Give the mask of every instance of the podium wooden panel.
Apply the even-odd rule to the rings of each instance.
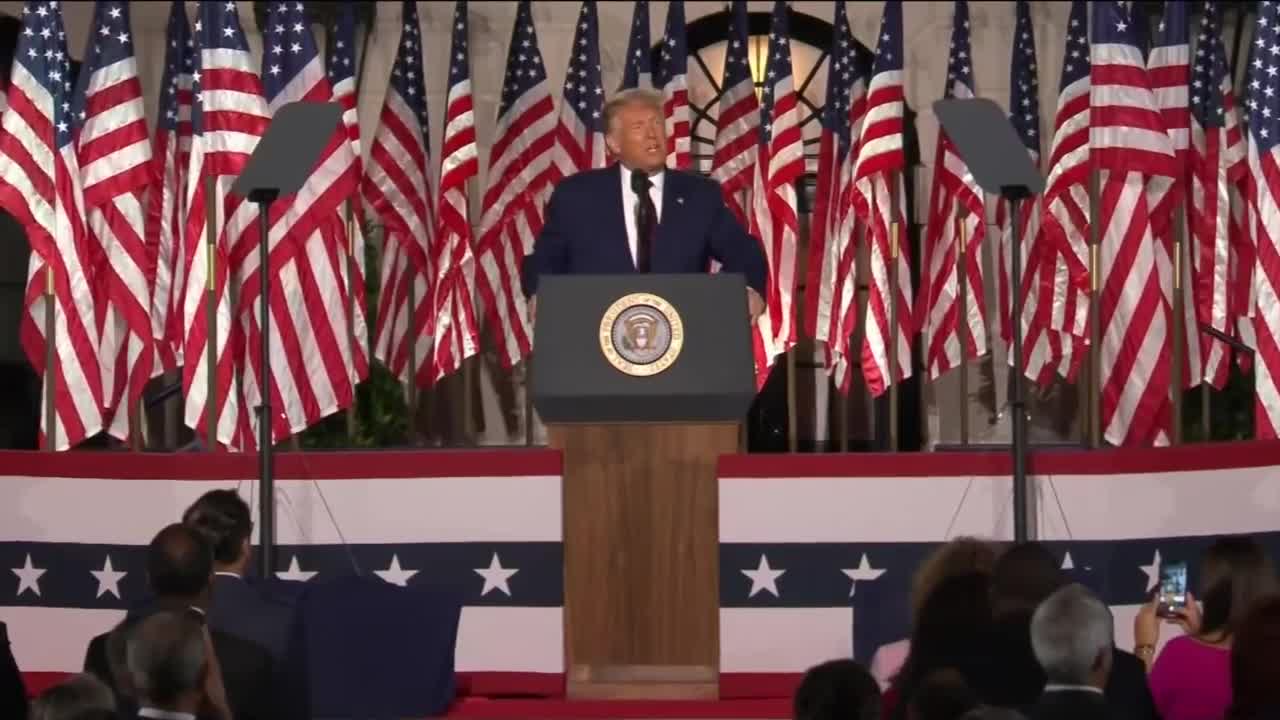
[[[563,452],[564,602],[568,697],[574,698],[716,698],[718,694],[719,642],[719,598],[717,457],[737,450],[739,423],[640,423],[632,424],[549,424],[549,442]]]

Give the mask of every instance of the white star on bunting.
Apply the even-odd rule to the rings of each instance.
[[[520,570],[513,568],[503,568],[496,552],[492,556],[491,562],[488,568],[474,569],[477,574],[484,578],[484,582],[481,597],[494,590],[500,590],[509,597],[512,595],[507,581]]]
[[[108,592],[114,595],[117,599],[121,598],[119,587],[119,582],[127,573],[123,571],[118,571],[114,569],[109,555],[107,555],[102,570],[90,571],[93,576],[98,580],[98,589],[96,597],[100,597],[104,594]]]
[[[766,556],[762,554],[758,565],[755,570],[742,569],[742,574],[749,578],[752,584],[748,597],[752,597],[763,590],[769,592],[779,598],[777,583],[778,578],[785,573],[785,569],[774,569],[770,567]]]
[[[1148,565],[1140,565],[1139,568],[1147,577],[1147,582],[1145,590],[1149,592],[1158,584],[1161,564],[1161,558],[1158,548],[1154,554],[1152,563]]]
[[[29,589],[37,596],[42,595],[38,583],[39,579],[47,570],[33,567],[31,555],[27,553],[23,567],[12,569],[13,573],[19,577],[19,583],[16,595],[21,596],[23,592]]]
[[[856,588],[857,581],[865,581],[869,582],[878,579],[886,570],[882,568],[878,569],[872,567],[867,554],[863,553],[857,568],[849,569],[843,569],[842,571],[851,581],[851,589],[849,595],[851,597],[855,594]]]
[[[289,567],[286,571],[277,571],[276,574],[278,579],[289,581],[295,581],[306,582],[316,575],[318,571],[303,571],[300,566],[297,556],[295,554],[291,559]]]
[[[407,585],[408,580],[419,572],[416,570],[410,570],[402,568],[398,559],[398,555],[394,554],[388,569],[384,570],[375,571],[376,574],[387,582],[403,587]]]

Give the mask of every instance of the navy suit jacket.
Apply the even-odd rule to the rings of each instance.
[[[620,164],[615,164],[605,168],[581,172],[563,179],[556,187],[547,206],[544,225],[536,241],[533,253],[525,258],[522,271],[523,291],[528,297],[537,293],[539,277],[550,274],[620,274],[636,272],[626,231]],[[660,220],[652,250],[650,269],[653,273],[706,273],[713,258],[721,263],[723,272],[742,273],[748,285],[765,297],[766,263],[759,241],[749,235],[727,207],[716,182],[691,173],[666,168],[664,174]]]
[[[208,611],[208,620],[210,627],[246,639],[267,649],[278,662],[284,657],[293,616],[292,608],[267,596],[244,579],[216,574],[213,583],[212,603]]]

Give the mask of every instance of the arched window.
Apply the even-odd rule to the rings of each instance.
[[[697,171],[709,174],[714,147],[724,61],[730,18],[728,10],[700,17],[688,24],[686,33],[689,53],[688,87],[692,116],[692,154]],[[821,129],[819,119],[825,100],[828,50],[832,35],[832,23],[792,9],[790,17],[793,75],[800,98],[800,108],[808,172],[816,173],[816,158]],[[771,18],[769,12],[751,12],[749,16],[749,59],[758,94],[763,86],[764,63],[767,52]]]

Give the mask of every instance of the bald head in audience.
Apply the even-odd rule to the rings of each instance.
[[[180,602],[196,607],[207,608],[214,569],[212,551],[206,539],[196,530],[179,522],[165,527],[155,536],[148,547],[147,564],[148,579],[152,590],[159,598]]]

